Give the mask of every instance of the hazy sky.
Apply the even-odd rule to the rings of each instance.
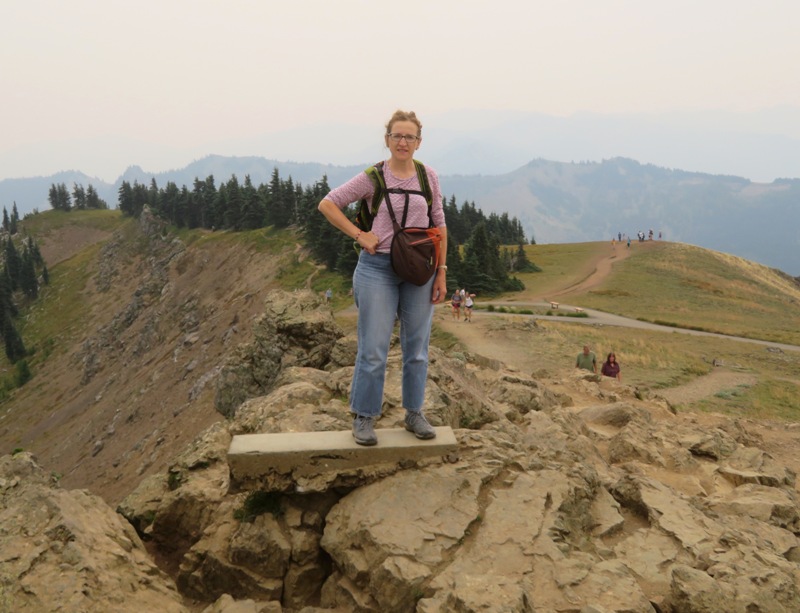
[[[120,152],[102,152],[103,144],[122,137],[130,140],[132,158],[138,142],[159,145],[163,158],[128,160],[155,172],[162,164],[187,164],[193,156],[213,152],[213,143],[296,126],[340,121],[381,125],[394,108],[415,109],[421,116],[458,109],[512,109],[565,116],[581,111],[608,113],[683,110],[753,110],[783,106],[800,107],[800,3],[796,0],[493,0],[407,0],[401,3],[359,0],[102,0],[0,0],[0,161],[0,178],[45,174],[70,167],[113,181],[124,169],[107,166]],[[53,143],[54,159],[41,154],[41,143]],[[74,163],[63,162],[63,147],[73,147]]]

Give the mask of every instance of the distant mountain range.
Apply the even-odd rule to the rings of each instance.
[[[779,269],[794,276],[800,275],[800,179],[779,179],[768,184],[754,183],[744,178],[667,169],[624,158],[615,158],[597,162],[566,163],[537,159],[505,174],[483,175],[440,174],[446,199],[454,195],[459,205],[469,200],[486,213],[507,213],[520,219],[528,236],[540,243],[609,240],[620,233],[635,236],[638,231],[661,233],[666,240],[685,242],[732,254]],[[170,181],[190,187],[195,179],[213,175],[218,185],[234,174],[242,180],[247,174],[255,184],[267,183],[275,167],[282,177],[307,185],[326,175],[331,186],[341,183],[363,169],[367,164],[348,166],[278,161],[259,157],[207,156],[181,169],[151,174],[133,165],[111,185],[79,172],[62,172],[50,176],[0,181],[0,205],[10,211],[15,201],[20,215],[49,208],[47,197],[51,183],[93,185],[111,207],[116,206],[118,189],[123,181],[149,184],[153,178],[160,187]]]

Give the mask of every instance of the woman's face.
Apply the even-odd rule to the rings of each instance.
[[[388,135],[384,138],[393,158],[404,161],[412,159],[416,151],[419,147],[421,140],[416,140],[412,142],[405,138],[402,138],[396,142]],[[408,121],[396,121],[391,126],[390,133],[411,136],[418,136],[418,127],[414,122]]]
[[[614,362],[615,360],[615,355],[611,354],[609,357],[609,362]]]

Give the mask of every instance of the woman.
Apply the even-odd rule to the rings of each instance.
[[[331,224],[357,242],[361,251],[353,277],[354,298],[358,311],[358,348],[350,395],[350,407],[353,414],[353,433],[356,443],[363,445],[377,445],[374,424],[381,414],[387,357],[395,318],[400,319],[400,338],[403,357],[402,386],[402,402],[406,411],[404,427],[421,439],[433,439],[437,434],[422,413],[428,364],[428,350],[434,305],[445,301],[447,239],[441,192],[437,173],[425,166],[432,193],[431,217],[442,235],[436,273],[424,286],[418,286],[404,281],[393,272],[389,252],[394,229],[384,200],[380,206],[370,229],[363,230],[353,224],[342,211],[351,203],[366,198],[371,206],[374,185],[366,173],[361,173],[325,196],[318,207]],[[391,156],[383,165],[386,187],[421,191],[413,156],[422,143],[422,124],[414,113],[397,110],[387,124],[384,142]],[[428,202],[423,195],[408,195],[408,213],[405,226],[428,227]],[[402,219],[406,198],[404,194],[389,193],[389,197],[397,219]]]
[[[453,295],[451,299],[452,313],[452,317],[454,321],[458,321],[460,319],[460,315],[461,301],[462,301],[460,291],[456,290]]]
[[[474,304],[473,298],[476,297],[476,294],[467,292],[465,298],[465,312],[464,321],[471,322],[471,318]]]
[[[607,359],[603,364],[601,370],[602,375],[614,378],[621,381],[620,365],[616,360],[616,355],[612,352],[608,354]]]

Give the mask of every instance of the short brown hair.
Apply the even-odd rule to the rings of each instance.
[[[387,134],[391,133],[391,130],[394,123],[400,121],[408,121],[412,122],[417,126],[418,130],[417,136],[421,138],[422,134],[422,124],[413,111],[408,111],[396,110],[386,125],[386,132]]]

